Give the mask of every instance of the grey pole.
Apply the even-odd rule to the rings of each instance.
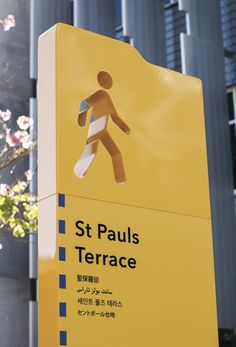
[[[100,1],[92,0],[74,0],[74,25],[103,35],[115,38],[115,0],[98,0]]]
[[[29,347],[38,347],[38,331],[37,327],[38,323],[38,319],[37,292],[36,287],[38,275],[38,270],[37,266],[38,262],[38,235],[30,230],[29,241],[29,277],[31,281],[31,299],[29,303]],[[37,151],[36,147],[35,142],[37,138],[37,102],[35,98],[30,98],[30,116],[33,120],[33,126],[30,131],[30,136],[33,143],[32,148],[29,159],[29,168],[33,174],[33,178],[30,183],[30,188],[29,186],[31,196],[37,196]]]
[[[130,37],[132,43],[144,57],[147,60],[154,64],[166,66],[166,43],[165,34],[164,9],[163,0],[122,0],[123,35]]]
[[[216,283],[218,310],[218,319],[220,328],[236,328],[236,256],[235,252],[236,246],[236,234],[234,210],[232,167],[228,120],[224,70],[224,61],[221,31],[220,12],[219,1],[215,0],[200,0],[196,1],[188,0],[179,0],[179,9],[186,12],[187,34],[181,32],[181,45],[182,69],[184,73],[201,78],[203,82],[205,110],[205,117],[207,141],[212,219],[215,261]]]

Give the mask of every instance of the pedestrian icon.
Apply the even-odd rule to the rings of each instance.
[[[107,125],[110,118],[125,134],[130,134],[130,128],[120,117],[117,112],[110,96],[104,89],[110,89],[113,83],[111,75],[105,71],[100,71],[97,76],[98,83],[102,88],[82,101],[81,105],[81,109],[78,115],[78,124],[81,128],[86,125],[86,120],[90,117],[90,121],[85,148],[74,168],[75,175],[80,178],[84,178],[97,153],[100,141],[110,155],[112,162],[115,179],[118,184],[124,184],[126,181],[124,166],[121,152],[107,130]]]

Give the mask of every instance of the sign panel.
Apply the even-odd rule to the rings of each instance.
[[[149,64],[130,45],[63,24],[59,24],[41,36],[39,48],[39,268],[39,346],[110,346],[189,346],[194,347],[217,346],[217,328],[211,229],[201,82],[197,79]]]

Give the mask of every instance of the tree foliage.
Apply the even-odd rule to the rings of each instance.
[[[24,237],[26,232],[30,231],[34,233],[37,229],[37,204],[36,197],[30,195],[28,188],[29,184],[33,177],[33,173],[28,169],[21,178],[17,176],[15,181],[10,185],[3,183],[0,184],[0,229],[8,230],[12,231],[14,236],[19,237]],[[29,131],[33,126],[33,122],[31,118],[24,115],[18,117],[15,126],[14,123],[14,119],[10,110],[4,111],[0,110],[0,170],[8,170],[11,175],[16,171],[17,163],[21,159],[29,155],[35,148],[35,143],[30,137]],[[16,125],[18,129],[14,130],[13,129]]]
[[[35,143],[30,136],[30,130],[33,126],[33,121],[29,116],[21,115],[16,118],[9,109],[4,110],[0,110],[0,174],[4,172],[4,177],[7,171],[11,178],[11,184],[1,183],[0,186],[0,230],[7,230],[12,231],[15,237],[24,237],[27,232],[35,232],[37,229],[37,213],[38,211],[36,197],[29,194],[29,184],[33,177],[34,173],[27,169],[22,178],[18,176],[17,165],[21,160],[30,155],[30,152],[35,150]],[[3,31],[6,32],[15,26],[15,18],[13,15],[9,15],[4,19],[0,19],[0,25],[2,25]]]

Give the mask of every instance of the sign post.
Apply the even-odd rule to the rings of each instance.
[[[200,80],[147,63],[134,48],[121,42],[63,24],[58,24],[41,36],[39,46],[39,347],[69,346],[126,347],[148,346],[217,347],[217,327],[212,240],[202,90]]]

